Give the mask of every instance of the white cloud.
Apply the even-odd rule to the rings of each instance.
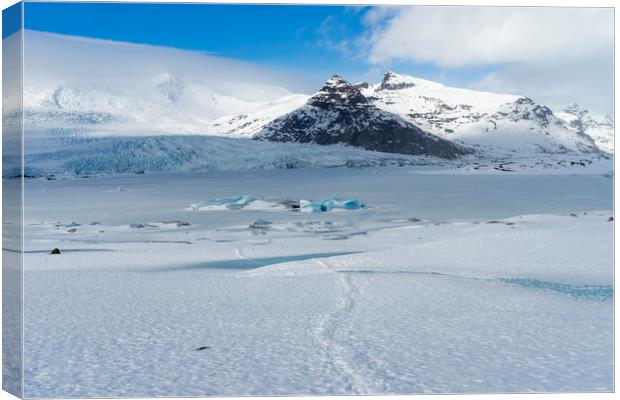
[[[24,41],[24,78],[26,83],[79,82],[96,86],[104,86],[109,90],[125,93],[135,90],[134,84],[139,87],[146,79],[168,74],[203,85],[215,91],[252,101],[274,99],[289,93],[302,91],[312,93],[303,75],[288,72],[281,69],[209,54],[173,48],[64,35],[30,30],[26,30]]]
[[[509,93],[532,97],[538,102],[549,106],[555,110],[561,109],[574,102],[593,110],[613,116],[613,87],[612,83],[613,65],[610,60],[606,61],[595,58],[585,58],[579,62],[551,66],[518,64],[506,66],[488,74],[482,79],[467,85],[471,88],[501,93]]]
[[[526,63],[554,61],[560,58],[572,59],[590,56],[605,51],[611,52],[613,41],[613,9],[518,7],[422,7],[401,8],[395,14],[382,10],[371,13],[366,19],[373,30],[370,42],[370,61],[376,63],[394,60],[422,62],[428,62],[444,67],[458,67],[470,65],[522,62]],[[376,13],[384,14],[385,18],[380,18]]]
[[[457,72],[462,68],[481,68],[493,70],[483,80],[469,83],[469,87],[527,95],[556,107],[575,102],[609,113],[613,106],[613,53],[614,25],[613,8],[518,7],[449,7],[416,6],[370,10],[364,18],[369,31],[367,35],[367,60],[376,66],[407,62],[432,64],[439,68]]]

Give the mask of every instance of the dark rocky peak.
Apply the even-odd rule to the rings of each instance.
[[[271,122],[255,135],[254,139],[280,142],[309,143],[317,145],[330,145],[341,144],[381,152],[430,156],[452,159],[471,153],[471,150],[427,132],[396,115],[377,108],[362,95],[359,88],[347,82],[336,74],[324,84],[321,90],[311,97],[305,105]]]
[[[514,121],[525,120],[535,120],[541,125],[546,127],[550,124],[554,114],[550,108],[537,104],[529,97],[521,97],[512,103],[507,103],[504,109],[506,111],[500,111],[498,114],[505,116],[509,116],[510,119]]]
[[[547,120],[548,121],[550,117],[554,116],[553,115],[553,113],[550,108],[546,106],[537,105],[535,106],[534,106],[532,111],[535,115],[541,119]]]
[[[365,96],[361,93],[359,88],[351,84],[338,75],[333,75],[316,94],[309,99],[307,103],[309,105],[324,109],[326,109],[335,105],[346,107],[361,107],[368,106],[369,103]]]
[[[533,106],[535,103],[531,98],[527,97],[519,97],[515,102],[515,104],[522,106],[525,105],[529,105]]]
[[[385,71],[383,79],[379,86],[379,90],[396,90],[414,87],[416,84],[406,77],[397,74],[391,71]]]

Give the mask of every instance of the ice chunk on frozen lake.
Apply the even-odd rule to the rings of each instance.
[[[206,208],[213,209],[238,209],[243,208],[256,199],[255,197],[244,195],[237,195],[234,196],[216,199],[212,199],[208,200],[195,204],[191,204],[190,207],[195,210]]]
[[[365,208],[365,206],[359,200],[351,199],[345,200],[334,198],[330,199],[326,199],[319,202],[314,202],[307,200],[300,200],[300,212],[325,212],[329,211],[333,209],[356,210],[356,209]]]
[[[236,195],[234,196],[208,200],[190,205],[191,209],[196,210],[237,210],[241,209],[258,210],[278,208],[292,208],[291,204],[293,203],[291,200],[287,199],[272,197],[261,197],[245,195]]]
[[[327,207],[323,204],[320,202],[314,202],[307,200],[302,200],[304,199],[300,200],[300,211],[303,212],[323,212],[328,211]]]

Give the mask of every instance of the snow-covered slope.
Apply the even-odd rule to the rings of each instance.
[[[249,113],[244,113],[236,115],[228,115],[214,120],[211,124],[211,131],[220,135],[224,135],[236,137],[252,138],[267,125],[277,118],[290,112],[302,106],[308,100],[308,96],[300,94],[293,94],[277,100],[267,105],[261,110]]]
[[[614,153],[614,125],[609,116],[602,114],[591,112],[575,103],[559,112],[555,113],[557,117],[564,121],[566,125],[569,129],[573,129],[577,132],[586,134],[592,138],[600,149],[612,154]]]
[[[292,86],[293,78],[282,72],[267,70],[259,66],[204,54],[167,48],[80,38],[26,30],[24,101],[26,126],[59,130],[92,135],[215,134],[245,134],[253,132],[247,121],[257,121],[263,124],[296,108],[306,100],[307,96],[295,93],[285,87]]]
[[[514,155],[525,156],[537,154],[560,153],[597,153],[598,149],[593,139],[581,131],[567,127],[565,121],[559,118],[547,107],[536,103],[530,98],[448,87],[441,84],[387,71],[381,83],[374,85],[368,85],[361,90],[378,107],[398,115],[441,137],[469,145],[491,155],[506,156]]]
[[[470,153],[470,150],[424,131],[415,125],[394,114],[382,110],[370,103],[357,87],[352,85],[336,74],[325,83],[322,89],[309,99],[305,105],[275,120],[267,125],[256,135],[257,139],[281,142],[310,143],[322,145],[343,144],[375,151],[405,154],[434,156],[451,159]]]

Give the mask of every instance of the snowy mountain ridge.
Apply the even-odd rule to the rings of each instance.
[[[30,129],[47,130],[51,135],[110,136],[148,136],[203,135],[250,139],[259,136],[278,119],[306,106],[312,97],[286,88],[290,82],[281,74],[266,72],[256,66],[193,52],[148,46],[101,41],[26,31],[25,99],[25,126]],[[379,83],[353,85],[373,108],[398,117],[400,125],[409,124],[438,137],[475,150],[477,155],[495,159],[539,157],[551,154],[601,156],[613,152],[613,123],[609,117],[574,106],[556,112],[525,97],[449,87],[439,83],[388,71]],[[123,65],[109,61],[123,58]],[[334,124],[328,129],[347,129]]]
[[[387,71],[381,83],[368,86],[361,91],[378,107],[398,115],[428,131],[446,139],[469,145],[487,154],[506,156],[516,153],[520,155],[548,153],[598,153],[597,143],[585,132],[567,126],[566,121],[557,117],[548,107],[535,103],[531,98],[447,87],[441,84]],[[601,132],[601,136],[613,136],[613,130]]]

